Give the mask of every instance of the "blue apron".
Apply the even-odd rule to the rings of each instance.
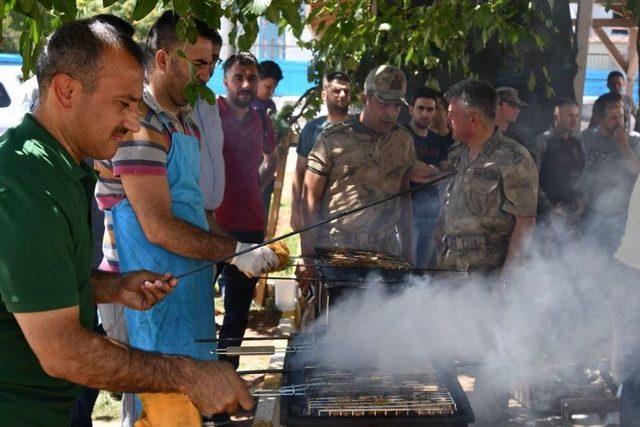
[[[182,278],[175,290],[160,303],[147,311],[125,310],[125,314],[130,345],[140,349],[165,353],[185,355],[204,360],[216,360],[216,355],[210,353],[210,346],[193,343],[196,338],[211,337],[215,335],[213,277],[213,267]],[[160,273],[169,272],[176,276],[203,266],[208,262],[178,255],[148,241],[143,232],[129,201],[125,199],[112,208],[113,225],[121,273],[144,269]],[[170,188],[173,214],[187,222],[208,231],[202,195],[198,185],[200,165],[199,158],[199,142],[193,137],[176,132],[172,134],[172,142],[167,159],[167,177]]]

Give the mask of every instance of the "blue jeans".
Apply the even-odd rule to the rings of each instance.
[[[224,304],[225,312],[222,326],[219,333],[219,339],[240,338],[235,340],[221,340],[218,344],[218,349],[226,348],[230,346],[240,346],[247,326],[250,308],[253,297],[256,284],[258,280],[257,278],[248,278],[245,274],[241,272],[233,265],[225,264],[221,272],[220,282],[224,287]],[[230,233],[237,239],[242,242],[249,243],[261,243],[264,239],[264,233],[260,232],[234,232]],[[239,362],[239,357],[235,356],[228,357],[220,355],[219,359],[228,361],[237,369]]]
[[[433,233],[436,227],[438,221],[438,217],[413,217],[413,242],[415,266],[418,268],[430,268],[434,266],[435,262],[435,251],[433,237]]]

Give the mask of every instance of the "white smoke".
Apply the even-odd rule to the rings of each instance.
[[[364,364],[381,369],[410,369],[422,361],[437,360],[444,363],[455,362],[499,366],[516,379],[533,380],[540,377],[540,372],[552,367],[569,375],[579,366],[598,368],[601,359],[610,357],[612,330],[612,316],[617,305],[615,288],[620,285],[612,273],[611,261],[594,247],[574,244],[566,246],[562,252],[552,257],[534,254],[519,271],[509,290],[495,294],[501,289],[497,278],[489,279],[461,275],[443,279],[416,277],[393,292],[376,277],[368,277],[366,289],[349,295],[330,307],[329,326],[316,349],[315,361],[335,368],[356,367]]]

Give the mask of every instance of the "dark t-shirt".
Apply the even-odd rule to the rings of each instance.
[[[584,156],[581,147],[580,142],[577,138],[571,137],[567,140],[555,136],[551,136],[546,143],[546,148],[540,160],[539,178],[540,180],[540,188],[551,203],[572,203],[580,198],[579,186],[579,182],[584,166]]]
[[[429,131],[426,137],[417,135],[408,124],[406,127],[410,132],[413,137],[416,155],[416,160],[424,162],[428,164],[438,166],[439,163],[446,160],[448,151],[447,142],[448,135],[444,137],[433,132]],[[413,217],[426,218],[438,217],[440,208],[439,193],[437,186],[429,186],[412,193],[413,213]],[[411,183],[411,187],[414,188],[420,184]]]

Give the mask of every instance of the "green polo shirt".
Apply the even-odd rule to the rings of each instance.
[[[78,165],[61,144],[28,113],[20,125],[7,131],[0,139],[0,421],[3,426],[68,426],[73,402],[80,392],[80,387],[67,381],[47,376],[28,344],[12,313],[37,312],[76,306],[80,307],[80,322],[86,329],[91,330],[94,318],[90,282],[92,251],[90,220],[90,201],[95,183],[93,172],[82,162]]]

